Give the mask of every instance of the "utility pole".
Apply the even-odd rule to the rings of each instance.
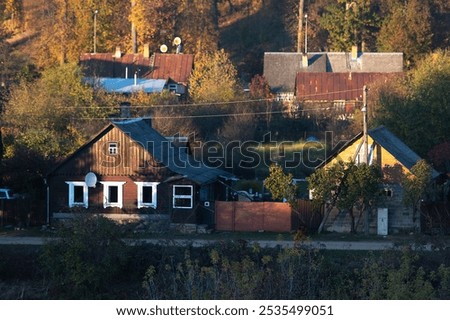
[[[304,15],[305,21],[305,38],[304,53],[307,54],[308,50],[308,46],[307,42],[308,38],[307,31],[308,33],[308,15],[306,14]]]
[[[133,21],[131,25],[131,29],[132,47],[132,53],[135,54],[137,53],[137,36],[136,27]],[[135,5],[135,0],[131,0],[131,7],[132,11]]]
[[[368,140],[368,127],[367,123],[368,117],[367,118],[368,113],[367,100],[367,92],[368,90],[366,85],[364,85],[363,88],[363,107],[361,111],[363,112],[363,158],[361,162],[366,164],[369,165]],[[365,231],[365,235],[369,235],[369,227],[370,221],[369,216],[369,212],[368,208],[364,208]]]
[[[304,9],[304,0],[299,0],[298,24],[297,43],[297,52],[300,53],[302,52],[302,48],[301,47],[303,40],[303,23],[304,13],[303,15]]]
[[[363,163],[369,164],[369,162],[368,155],[369,157],[368,148],[368,129],[367,120],[368,116],[367,97],[367,92],[368,90],[366,85],[364,85],[363,88],[363,107],[361,110],[363,114],[363,156],[360,162]]]
[[[96,49],[97,39],[96,40],[97,34],[97,18],[98,10],[95,10],[94,13],[94,22],[93,39],[93,51],[94,55],[96,53]]]

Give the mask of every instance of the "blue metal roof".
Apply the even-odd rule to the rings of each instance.
[[[92,85],[98,85],[104,88],[107,92],[114,93],[127,93],[140,92],[142,91],[146,93],[161,93],[165,86],[167,81],[163,79],[144,79],[122,78],[85,78],[86,82]]]
[[[130,120],[112,122],[112,124],[127,135],[133,140],[138,143],[158,161],[174,172],[182,176],[199,184],[207,184],[216,180],[220,177],[227,179],[235,177],[230,173],[218,168],[209,167],[200,161],[196,160],[181,148],[175,146],[167,139],[161,135],[154,129],[144,119],[138,118]]]

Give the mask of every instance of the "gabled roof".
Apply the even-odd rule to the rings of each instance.
[[[146,93],[161,93],[166,85],[167,81],[163,79],[136,79],[136,83],[134,79],[118,78],[84,78],[85,82],[94,85],[98,85],[104,88],[107,92],[112,93],[129,93],[138,92],[142,91]]]
[[[142,54],[124,54],[119,57],[111,53],[85,53],[80,56],[80,64],[84,69],[85,77],[122,78],[128,77],[133,78],[136,72],[139,78],[156,79],[163,79],[168,80],[169,78],[178,83],[187,84],[188,80],[193,68],[194,56],[191,54],[166,54],[156,53],[149,57],[146,57]]]
[[[372,129],[368,131],[368,135],[379,145],[391,154],[401,164],[409,170],[421,159],[419,156],[402,141],[384,126],[379,126],[379,127]],[[338,156],[340,153],[362,137],[363,133],[361,132],[337,150],[330,156],[321,164],[317,168],[322,167]],[[432,172],[432,178],[436,177],[440,174],[433,169]]]
[[[199,184],[206,184],[216,180],[220,177],[232,179],[233,175],[221,169],[208,167],[201,162],[196,160],[185,151],[175,146],[167,139],[160,134],[148,124],[145,120],[139,118],[137,119],[115,122],[111,123],[133,140],[138,143],[158,161],[166,166],[170,170],[191,180]]]
[[[264,56],[264,75],[273,91],[278,92],[293,92],[297,73],[302,72],[349,72],[356,73],[360,72],[367,73],[388,73],[403,72],[403,54],[395,52],[393,53],[375,53],[367,52],[359,53],[356,59],[353,59],[350,53],[344,52],[312,52],[307,54],[308,60],[308,65],[304,67],[302,61],[303,53],[266,52]]]
[[[99,132],[97,135],[51,170],[46,177],[53,175],[56,171],[67,163],[75,158],[94,143],[113,129],[116,128],[125,134],[133,141],[141,146],[146,152],[150,153],[155,160],[163,165],[176,174],[175,178],[185,178],[194,182],[200,185],[208,184],[221,178],[226,179],[234,179],[234,175],[226,171],[216,168],[209,167],[191,157],[185,148],[179,147],[173,144],[166,138],[160,134],[149,124],[147,120],[139,118],[123,121],[113,121]]]

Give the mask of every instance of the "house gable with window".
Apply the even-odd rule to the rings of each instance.
[[[369,164],[374,164],[381,168],[383,175],[383,185],[380,186],[380,196],[377,205],[378,208],[387,208],[388,212],[388,224],[389,232],[397,232],[416,231],[420,229],[420,216],[414,216],[411,208],[404,205],[403,200],[403,192],[402,181],[407,173],[411,173],[411,169],[421,158],[395,135],[384,126],[381,126],[368,131],[368,156]],[[330,166],[339,161],[347,162],[352,161],[358,164],[362,162],[363,152],[363,134],[360,133],[330,155],[318,168]],[[335,210],[329,219],[326,227],[329,231],[344,232],[349,231],[350,225],[346,213]],[[377,230],[377,216],[373,212],[370,226],[372,231]],[[432,173],[433,179],[439,175],[434,169]]]
[[[214,201],[226,199],[226,182],[233,177],[230,173],[217,168],[209,168],[189,155],[185,149],[175,145],[152,128],[147,119],[135,119],[118,122],[113,122],[105,128],[90,141],[65,160],[47,175],[48,187],[48,215],[50,219],[71,218],[78,213],[84,212],[103,215],[118,220],[153,220],[159,218],[166,219],[173,224],[213,224],[214,210]],[[96,181],[92,187],[88,186],[86,177],[88,173],[95,175]]]

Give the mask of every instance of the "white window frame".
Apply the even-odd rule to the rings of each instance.
[[[193,195],[193,186],[191,185],[173,185],[173,208],[184,209],[192,209],[193,207],[194,198]],[[176,188],[190,188],[190,195],[177,195],[175,192]],[[179,199],[190,199],[191,206],[176,206],[176,200]]]
[[[68,184],[69,188],[68,204],[70,208],[75,207],[79,207],[84,206],[82,207],[88,208],[88,187],[86,183],[87,182],[77,181],[66,181],[66,184]],[[83,187],[83,202],[75,202],[75,186],[79,186]]]
[[[123,185],[127,182],[109,181],[107,182],[100,182],[103,186],[103,206],[104,208],[111,207],[115,207],[122,208],[123,206]],[[109,187],[112,186],[117,186],[118,188],[118,201],[116,202],[111,202],[108,200],[109,196]]]
[[[109,142],[108,145],[108,154],[111,155],[117,155],[118,153],[118,143],[116,142]]]
[[[137,186],[137,205],[139,209],[142,208],[146,208],[150,207],[156,209],[157,207],[157,187],[159,183],[160,182],[134,182]],[[152,201],[151,203],[143,201],[143,187],[152,187]]]

